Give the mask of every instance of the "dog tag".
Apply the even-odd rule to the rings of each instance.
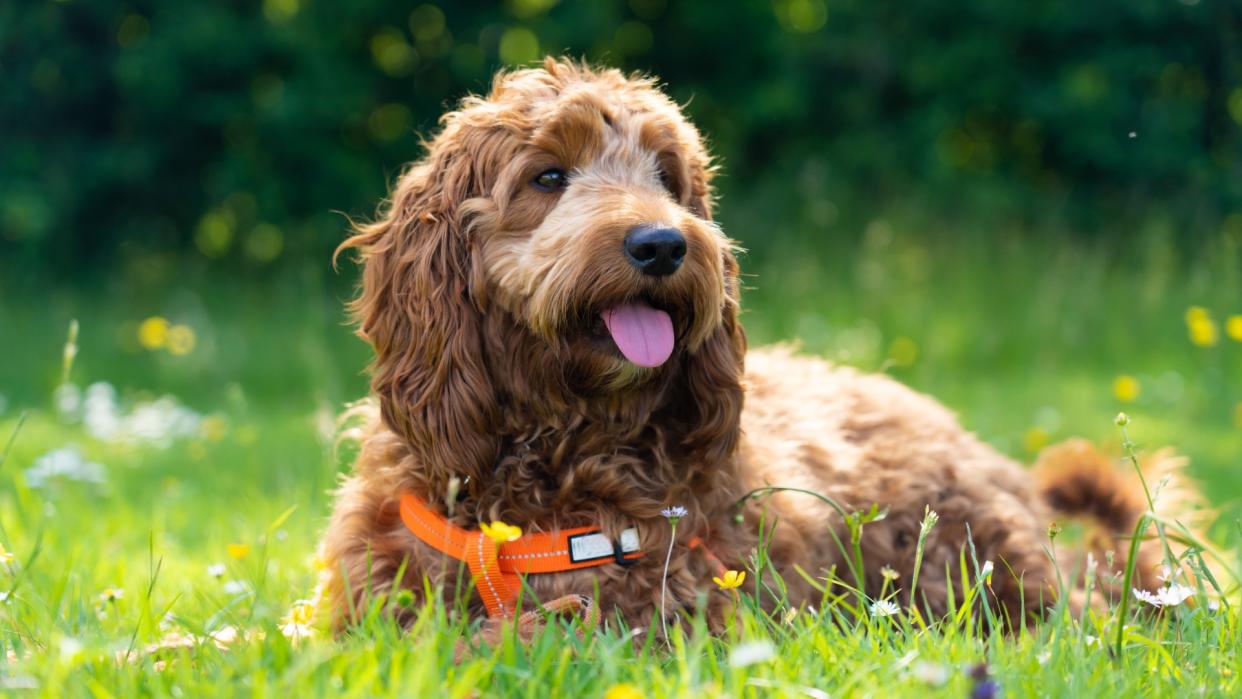
[[[600,531],[572,536],[568,538],[570,560],[574,563],[585,562],[605,558],[613,558],[615,551],[613,542]],[[620,540],[621,550],[626,553],[631,553],[638,550],[639,546],[638,531],[634,528],[628,528],[621,533]]]
[[[611,541],[601,532],[576,535],[569,538],[570,547],[569,551],[571,562],[576,563],[589,561],[612,556],[613,552]]]
[[[626,529],[621,532],[620,541],[621,549],[623,553],[632,553],[638,551],[639,547],[639,537],[636,528],[631,527]]]

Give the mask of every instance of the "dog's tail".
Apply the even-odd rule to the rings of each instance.
[[[1131,541],[1140,517],[1154,506],[1156,515],[1165,523],[1165,539],[1173,555],[1180,561],[1190,547],[1203,548],[1207,540],[1202,534],[1215,516],[1198,487],[1184,472],[1188,460],[1167,448],[1139,457],[1142,479],[1135,470],[1106,455],[1084,440],[1072,440],[1044,449],[1035,466],[1036,483],[1042,497],[1057,513],[1086,520],[1088,531],[1087,548],[1100,563],[1111,562],[1114,571],[1124,569]],[[1166,559],[1165,543],[1158,537],[1154,526],[1149,526],[1141,534],[1134,586],[1148,591],[1160,587],[1171,572],[1163,570]],[[1226,566],[1222,555],[1215,551],[1206,551],[1201,557],[1222,586],[1231,581],[1219,579]],[[1191,576],[1199,572],[1188,565],[1181,565]]]

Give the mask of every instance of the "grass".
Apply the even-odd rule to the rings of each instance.
[[[508,641],[456,665],[451,660],[463,624],[444,608],[429,607],[411,633],[401,634],[375,614],[356,635],[337,641],[319,637],[293,644],[280,633],[281,618],[313,585],[312,552],[330,505],[328,492],[349,457],[332,453],[331,422],[343,404],[365,392],[366,349],[349,335],[339,308],[349,283],[313,266],[280,275],[223,277],[190,264],[149,261],[143,272],[72,287],[5,289],[0,298],[4,353],[0,377],[0,543],[15,559],[0,571],[0,645],[0,693],[22,696],[256,694],[320,695],[593,696],[630,684],[645,696],[987,695],[994,681],[1007,695],[1235,695],[1242,690],[1242,619],[1234,607],[1211,612],[1200,600],[1157,615],[1131,610],[1078,620],[1062,612],[1017,638],[986,638],[978,607],[964,606],[960,620],[919,622],[906,612],[892,617],[850,616],[850,600],[770,620],[743,604],[735,634],[711,639],[691,619],[686,633],[674,630],[672,647],[635,644],[617,629],[579,640],[556,627],[527,646]],[[805,349],[871,370],[884,370],[942,399],[987,440],[1024,461],[1050,441],[1081,434],[1122,450],[1113,415],[1124,408],[1139,448],[1172,444],[1192,458],[1192,469],[1222,513],[1214,539],[1235,550],[1239,539],[1237,460],[1242,451],[1242,346],[1224,332],[1225,318],[1242,312],[1237,243],[1223,238],[1194,256],[1180,257],[1167,235],[1138,234],[1122,248],[1014,235],[905,235],[900,222],[871,222],[854,239],[765,245],[747,258],[746,322],[753,344],[800,336]],[[100,438],[56,410],[53,395],[62,373],[61,353],[72,318],[81,325],[71,380],[81,386],[104,380],[117,386],[122,412],[169,393],[203,420],[168,443]],[[37,488],[30,472],[44,455],[70,445],[102,469],[101,483],[54,477]],[[126,652],[177,634],[202,634],[228,626],[248,634],[222,652],[209,645],[125,662]],[[136,337],[140,321],[158,315],[193,329],[196,346],[184,355],[142,348]],[[1220,332],[1210,347],[1190,342],[1185,315],[1191,305],[1206,308]],[[1119,375],[1136,379],[1139,395],[1123,402],[1113,390]]]

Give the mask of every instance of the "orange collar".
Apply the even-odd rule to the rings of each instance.
[[[554,573],[615,563],[629,565],[644,554],[640,551],[637,530],[631,528],[622,532],[620,541],[614,543],[596,527],[581,527],[544,533],[526,534],[513,541],[498,544],[481,532],[462,529],[431,509],[418,497],[407,491],[400,495],[400,516],[406,527],[423,542],[448,556],[466,563],[490,617],[509,617],[513,615],[521,582],[519,573]]]

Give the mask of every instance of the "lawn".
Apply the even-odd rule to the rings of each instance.
[[[433,608],[405,635],[375,617],[351,637],[286,639],[280,626],[293,602],[310,594],[315,574],[312,553],[330,505],[329,491],[349,456],[334,452],[334,416],[365,391],[366,348],[349,333],[341,308],[353,275],[323,266],[218,274],[204,261],[153,259],[72,286],[0,281],[0,543],[13,559],[0,567],[0,694],[63,696],[246,694],[394,696],[714,696],[973,695],[1236,695],[1242,691],[1242,616],[1198,598],[1160,614],[1127,612],[1075,621],[1060,611],[1045,625],[1012,638],[985,638],[976,619],[920,623],[905,612],[889,617],[851,616],[851,600],[769,620],[742,607],[737,633],[726,639],[707,638],[690,619],[671,645],[636,644],[616,628],[578,640],[556,628],[527,646],[508,642],[454,665],[451,654],[462,627],[447,610]],[[872,221],[847,240],[804,239],[759,245],[759,233],[738,236],[757,247],[742,262],[748,273],[744,318],[753,345],[800,338],[804,350],[895,376],[942,399],[988,442],[1027,462],[1046,443],[1081,434],[1121,452],[1114,414],[1125,409],[1140,448],[1172,445],[1187,455],[1222,517],[1212,535],[1221,545],[1237,550],[1242,440],[1242,320],[1241,240],[1222,235],[1194,250],[1180,249],[1166,230],[1137,232],[1120,248],[1054,236],[921,230],[917,238],[899,221]],[[141,651],[162,639],[236,633],[223,651],[211,643],[152,655]],[[66,370],[64,350],[72,319],[79,321],[75,357]],[[759,225],[738,213],[734,229]]]

